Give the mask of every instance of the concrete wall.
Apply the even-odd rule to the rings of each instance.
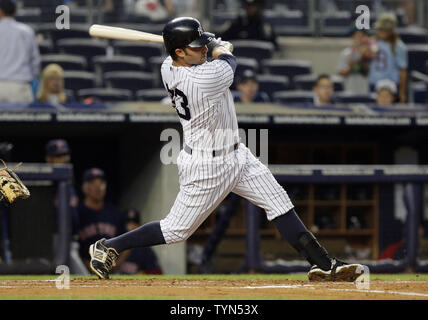
[[[348,38],[317,38],[295,37],[282,37],[278,40],[281,47],[280,58],[290,59],[307,60],[312,63],[314,73],[318,74],[322,73],[335,74],[340,54],[340,53],[350,42]]]
[[[122,172],[127,172],[127,176],[123,178],[123,184],[122,188],[121,207],[126,208],[135,208],[140,211],[142,223],[159,220],[165,217],[168,213],[174,202],[179,189],[178,176],[178,170],[176,164],[165,165],[160,162],[160,151],[161,145],[159,140],[160,132],[158,128],[149,134],[142,137],[133,137],[133,139],[126,139],[121,146],[123,148],[131,148],[122,154],[129,154],[129,150],[133,150],[132,159],[124,159],[122,163]],[[186,246],[184,242],[176,244],[156,246],[152,247],[156,254],[163,270],[165,274],[186,274]],[[135,141],[139,141],[138,146]]]

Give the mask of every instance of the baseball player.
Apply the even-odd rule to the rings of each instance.
[[[120,253],[131,248],[176,243],[188,239],[193,233],[230,192],[240,195],[265,210],[268,220],[273,222],[281,234],[312,266],[308,275],[310,280],[329,281],[354,281],[364,271],[360,264],[346,264],[329,256],[327,252],[301,222],[286,192],[277,182],[266,166],[261,163],[239,139],[237,119],[232,95],[229,88],[233,81],[237,63],[232,53],[231,43],[216,39],[214,35],[204,31],[198,20],[188,17],[181,17],[168,21],[163,30],[164,45],[168,54],[161,67],[163,84],[169,93],[183,128],[184,140],[185,144],[177,159],[180,190],[170,211],[164,219],[148,223],[134,230],[110,239],[100,239],[90,246],[89,252],[91,257],[90,268],[100,278],[107,279]],[[211,49],[212,61],[207,61],[207,51]]]

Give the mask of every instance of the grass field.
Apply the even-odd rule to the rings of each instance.
[[[36,276],[32,275],[0,275],[0,299],[39,299],[62,300],[76,299],[81,300],[92,299],[120,299],[133,300],[138,299],[153,300],[229,300],[253,300],[306,299],[317,300],[326,299],[339,300],[406,299],[421,299],[428,300],[428,274],[374,274],[370,276],[369,288],[362,289],[357,287],[355,283],[332,282],[324,283],[308,282],[306,274],[290,274],[278,275],[254,274],[246,275],[167,275],[161,276],[145,275],[131,276],[113,275],[110,280],[100,280],[93,276],[70,276],[69,289],[57,289],[57,275]]]

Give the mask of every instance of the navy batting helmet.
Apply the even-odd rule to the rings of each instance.
[[[167,23],[164,28],[162,33],[166,50],[174,59],[175,55],[175,49],[182,48],[187,46],[192,47],[201,47],[209,43],[215,36],[214,34],[210,33],[204,31],[200,23],[197,19],[190,17],[180,17],[172,20]]]

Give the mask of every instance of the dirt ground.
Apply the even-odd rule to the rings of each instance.
[[[306,281],[290,280],[283,281],[279,280],[207,280],[161,279],[144,279],[140,280],[120,279],[101,280],[95,279],[71,279],[69,285],[69,289],[58,289],[56,280],[0,280],[0,300],[7,299],[163,299],[241,299],[250,300],[267,299],[271,300],[278,299],[313,299],[364,300],[387,299],[410,300],[419,299],[428,300],[428,281],[402,281],[398,280],[390,281],[380,280],[375,278],[371,280],[369,289],[358,289],[355,283],[332,282],[328,283],[315,283]]]

